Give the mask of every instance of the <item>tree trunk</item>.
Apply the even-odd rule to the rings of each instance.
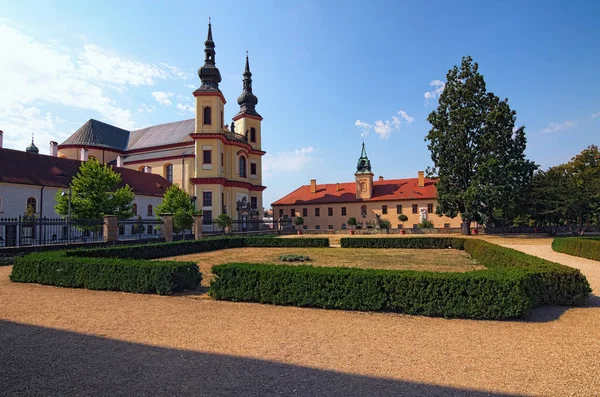
[[[462,234],[465,235],[469,235],[471,234],[470,225],[470,220],[466,219],[468,220],[463,219],[462,222],[461,228],[462,230]]]

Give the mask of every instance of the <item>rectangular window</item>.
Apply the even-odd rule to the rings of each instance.
[[[444,227],[445,229],[449,229],[450,228],[450,224],[448,223],[444,223]]]
[[[302,211],[302,215],[303,217],[307,217],[308,216],[308,212],[307,208],[303,208]]]
[[[284,213],[284,210],[283,209],[279,209],[279,216],[280,218],[283,217]]]
[[[402,214],[402,205],[396,205],[396,208],[397,214]]]
[[[328,209],[328,216],[333,216],[333,209],[334,208],[330,207]]]
[[[403,228],[403,224],[398,224],[397,227],[398,229],[402,229]]]
[[[152,225],[147,225],[147,234],[152,234],[152,229],[153,231]]]
[[[347,215],[346,211],[346,207],[341,207],[341,214],[342,216],[346,216]]]
[[[212,205],[212,192],[210,191],[207,191],[203,192],[203,206],[206,207],[211,207]]]
[[[413,204],[412,207],[412,212],[413,214],[417,214],[418,212],[418,206],[417,204]]]
[[[382,205],[382,214],[387,214],[387,205]]]
[[[315,229],[318,230],[320,230],[320,225],[315,225]]]
[[[224,153],[221,153],[221,167],[224,167]]]
[[[431,204],[427,204],[427,211],[428,213],[432,213],[434,212],[433,208],[433,204],[429,203]]]
[[[211,158],[212,151],[210,150],[203,150],[203,164],[210,164],[212,163]]]
[[[315,208],[315,215],[316,217],[320,216],[320,208]]]
[[[203,213],[203,224],[212,224],[213,217],[212,216],[212,210],[204,210]]]
[[[250,166],[250,171],[251,175],[256,175],[257,173],[257,164],[255,163],[251,163]]]
[[[257,209],[257,197],[253,196],[251,196],[251,208],[253,209]]]
[[[330,229],[330,230],[335,228],[332,226],[334,225],[328,225],[328,229]]]
[[[120,235],[124,235],[125,233],[125,229],[124,225],[120,225],[122,226],[119,226],[118,234]]]
[[[295,209],[291,208],[293,209],[290,209],[290,217],[294,218],[295,216]]]
[[[303,227],[301,227],[305,230],[309,228],[308,227],[307,225],[303,225]]]
[[[418,224],[413,224],[413,229],[417,229],[418,228]]]
[[[165,174],[166,172],[165,178],[168,182],[172,183],[173,181],[173,166],[170,164],[165,167]]]
[[[251,142],[256,142],[256,132],[255,128],[251,128],[250,135]]]
[[[221,194],[221,205],[222,209],[226,209],[225,204],[225,196],[223,192]],[[224,210],[223,212],[225,212]]]

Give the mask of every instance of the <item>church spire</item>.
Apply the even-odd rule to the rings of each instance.
[[[361,155],[357,163],[357,169],[356,174],[365,174],[372,173],[370,161],[367,156],[364,141],[362,144],[362,148]]]
[[[241,94],[238,98],[238,103],[240,106],[240,114],[249,114],[260,117],[260,115],[256,112],[255,107],[258,102],[258,98],[253,94],[252,89],[252,73],[250,72],[248,52],[246,50],[246,60],[245,67],[243,75],[243,89]]]
[[[215,44],[213,40],[211,23],[209,19],[207,40],[205,42],[205,58],[204,65],[198,70],[198,74],[201,80],[202,84],[198,91],[219,91],[218,85],[221,81],[221,77],[219,69],[215,65]]]

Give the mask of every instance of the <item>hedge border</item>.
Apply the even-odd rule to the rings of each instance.
[[[554,251],[580,257],[593,260],[600,261],[600,237],[561,237],[553,240],[552,244],[552,248]]]

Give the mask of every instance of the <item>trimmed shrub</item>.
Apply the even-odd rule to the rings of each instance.
[[[297,247],[301,248],[312,247],[329,247],[329,238],[284,238],[262,237],[218,237],[216,238],[206,238],[199,240],[137,245],[123,246],[107,248],[66,250],[67,256],[88,257],[119,258],[142,259],[152,259],[212,251],[231,248],[250,247]]]
[[[280,261],[287,262],[301,262],[310,261],[310,260],[309,256],[302,255],[296,254],[288,254],[286,255],[281,255],[279,258]]]
[[[152,261],[140,260],[70,257],[63,251],[43,253],[35,253],[16,259],[9,279],[15,282],[37,283],[65,287],[84,288],[96,290],[108,290],[141,293],[155,293],[163,295],[167,295],[186,289],[194,289],[199,286],[201,279],[201,274],[196,264],[192,262],[162,261]]]
[[[419,237],[397,238],[362,238],[340,238],[341,248],[402,248],[406,249],[410,248],[423,249],[441,249],[446,248],[463,249],[465,238],[443,237]]]
[[[557,238],[552,241],[552,249],[557,252],[568,254],[593,260],[600,261],[600,237],[567,237],[565,238]]]
[[[501,319],[525,316],[534,304],[528,292],[531,287],[521,273],[512,271],[477,271],[466,273],[445,273],[326,267],[252,264],[237,263],[213,266],[212,271],[215,276],[212,280],[209,294],[216,299],[256,302],[283,305],[306,306],[334,309],[378,311],[382,310],[403,312],[408,314],[481,319]]]

